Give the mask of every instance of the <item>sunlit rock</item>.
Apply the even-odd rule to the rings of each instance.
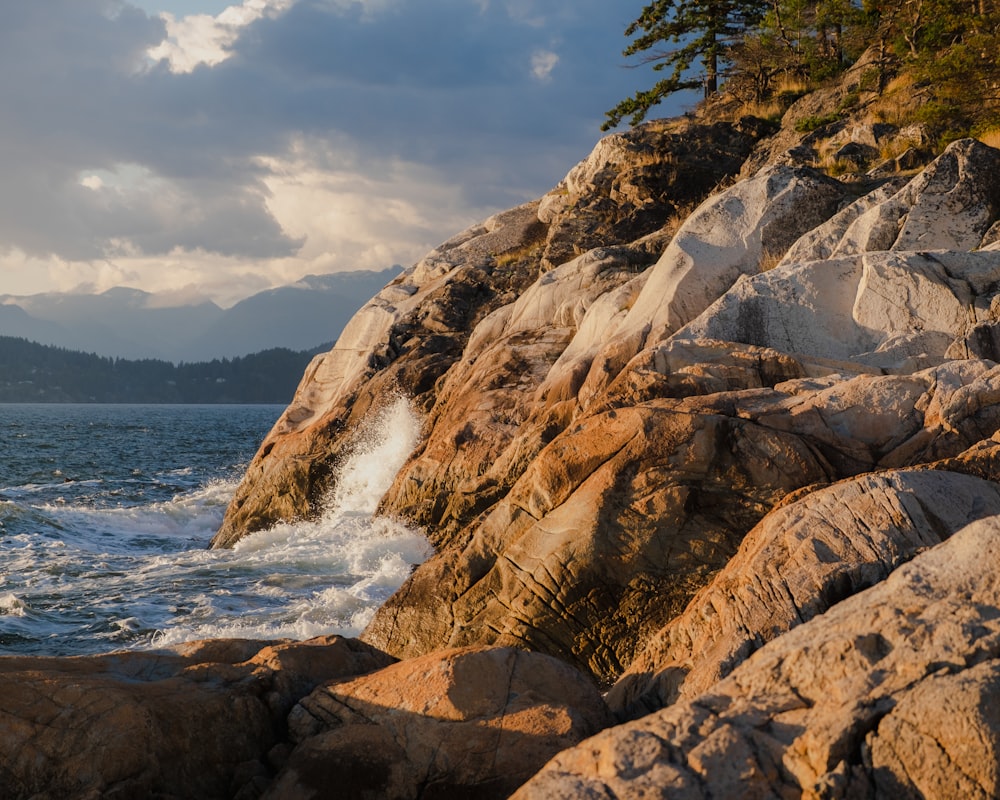
[[[1000,792],[1000,720],[995,712],[1000,694],[1000,520],[993,516],[970,526],[901,567],[876,586],[836,604],[826,612],[770,642],[704,695],[607,731],[558,756],[513,796],[517,798],[642,797],[994,797]]]
[[[290,736],[297,745],[265,797],[272,800],[328,796],[333,786],[344,797],[398,800],[431,796],[450,797],[505,798],[553,755],[610,725],[611,717],[596,689],[586,678],[559,661],[537,654],[506,648],[481,650],[453,650],[401,663],[365,677],[323,685],[301,701],[289,717]]]

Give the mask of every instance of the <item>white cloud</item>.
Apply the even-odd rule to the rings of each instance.
[[[150,291],[190,290],[230,303],[257,290],[299,279],[301,275],[370,267],[405,266],[477,219],[545,193],[593,146],[603,110],[635,89],[636,75],[620,69],[621,24],[634,16],[645,0],[629,0],[635,13],[605,0],[46,0],[46,3],[0,2],[0,106],[9,125],[0,126],[0,278],[3,292],[37,292],[89,284],[99,290],[120,284]]]
[[[310,264],[309,271],[322,272],[356,269],[383,269],[395,263],[410,264],[457,231],[497,211],[493,207],[471,208],[453,179],[427,166],[395,159],[379,163],[366,163],[348,146],[299,137],[287,155],[259,160],[272,174],[263,180],[269,192],[266,206],[287,235],[306,241],[293,259]]]
[[[163,255],[148,256],[125,237],[105,239],[104,258],[89,261],[31,257],[19,252],[3,257],[5,291],[16,294],[30,294],[44,289],[102,291],[117,286],[129,286],[156,293],[207,296],[226,307],[254,292],[296,281],[304,275],[361,269],[382,270],[396,263],[410,265],[456,232],[494,213],[497,208],[472,206],[453,176],[430,167],[397,159],[370,162],[347,139],[327,139],[296,137],[285,155],[258,157],[254,166],[268,175],[262,180],[267,210],[286,235],[304,242],[298,252],[282,257],[252,259],[178,247]],[[130,166],[84,175],[79,182],[110,201],[149,202],[141,188],[143,176]],[[180,199],[171,187],[160,185],[161,219],[170,220]]]
[[[559,61],[559,55],[549,50],[537,50],[532,54],[531,61],[531,70],[532,74],[537,80],[545,82],[551,80],[552,73]]]
[[[203,14],[189,15],[178,18],[168,11],[160,14],[166,25],[167,38],[147,53],[153,61],[166,60],[174,73],[189,73],[202,64],[213,66],[226,60],[231,54],[230,48],[238,39],[243,28],[265,16],[274,17],[291,6],[295,0],[245,0],[242,4],[229,6],[216,16]]]

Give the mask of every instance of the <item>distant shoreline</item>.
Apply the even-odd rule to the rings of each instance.
[[[155,359],[130,360],[100,356],[32,342],[22,338],[0,336],[0,403],[71,404],[240,405],[278,405],[290,402],[306,368],[315,355],[329,350],[333,343],[327,342],[305,351],[275,348],[240,357],[216,359],[208,362],[175,364]]]

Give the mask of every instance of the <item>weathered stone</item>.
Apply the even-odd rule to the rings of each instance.
[[[540,404],[535,394],[595,300],[613,291],[634,276],[628,254],[601,248],[542,275],[516,302],[497,310],[476,327],[460,360],[452,366],[437,392],[438,400],[427,422],[428,437],[401,472],[383,502],[383,511],[428,527],[433,542],[439,545],[503,495],[545,442],[546,424],[535,425],[538,434],[532,437],[529,416]]]
[[[831,217],[844,196],[843,186],[810,170],[779,167],[763,171],[750,179],[741,182],[703,203],[684,223],[652,270],[619,329],[604,334],[622,338],[639,337],[639,347],[657,344],[700,314],[743,275],[758,273],[770,258],[778,259],[802,235]]]
[[[852,119],[851,105],[865,105],[865,101],[877,98],[877,89],[865,76],[878,66],[879,56],[877,49],[873,47],[866,51],[838,80],[797,98],[784,113],[780,130],[774,135],[761,141],[742,167],[741,177],[749,177],[767,167],[779,164],[798,166],[815,166],[817,151],[831,140],[846,142],[857,136],[857,140],[870,144],[862,118]],[[833,122],[817,127],[816,120],[828,121],[833,118]],[[874,139],[875,125],[868,128]]]
[[[785,495],[811,483],[835,481],[880,467],[900,467],[954,457],[1000,428],[1000,368],[988,361],[955,361],[914,375],[795,377],[795,363],[770,351],[750,349],[712,367],[709,347],[673,341],[651,359],[637,359],[605,394],[605,411],[581,416],[540,451],[502,499],[439,549],[376,614],[361,638],[398,657],[414,657],[440,648],[478,644],[523,644],[564,659],[610,684],[653,633],[682,611],[693,594],[735,553],[743,536]],[[684,359],[725,377],[730,391],[692,397]]]
[[[549,225],[541,267],[549,270],[593,248],[635,242],[635,249],[646,256],[646,264],[655,259],[685,213],[706,197],[722,180],[737,173],[748,154],[769,127],[761,120],[748,118],[736,124],[720,122],[705,126],[683,118],[651,122],[603,138],[588,157],[579,164],[542,200],[538,217]],[[664,229],[664,235],[644,238]]]
[[[526,255],[520,252],[538,242],[543,228],[537,219],[537,202],[495,216],[452,238],[392,282],[354,316],[331,351],[315,358],[308,368],[291,403],[261,445],[234,496],[211,546],[228,547],[250,532],[268,527],[279,521],[308,517],[314,513],[332,487],[336,465],[365,419],[401,391],[426,410],[434,404],[436,380],[458,359],[472,329],[485,315],[511,301],[535,279],[536,267],[525,269]]]
[[[635,718],[683,699],[690,699],[706,692],[765,643],[825,611],[844,598],[880,582],[899,565],[977,519],[1000,514],[1000,485],[974,477],[944,471],[914,470],[868,474],[811,492],[772,511],[746,536],[738,552],[711,583],[695,597],[684,613],[654,635],[607,695],[608,704],[621,718]]]
[[[979,247],[992,224],[1000,214],[1000,152],[975,140],[965,139],[953,143],[929,166],[897,192],[888,197],[882,191],[875,202],[863,198],[845,227],[846,216],[836,217],[818,227],[788,251],[782,263],[810,261],[823,258],[889,250],[906,251],[948,250],[969,251]]]
[[[973,524],[899,568],[883,582],[834,606],[830,610],[769,643],[704,695],[602,733],[559,755],[514,795],[518,798],[639,797],[759,797],[898,798],[996,797],[1000,783],[996,758],[1000,745],[1000,723],[995,712],[1000,699],[1000,518],[992,517]]]
[[[967,252],[944,250],[927,252],[877,252],[802,263],[788,263],[764,274],[741,281],[675,337],[683,340],[718,339],[772,348],[796,356],[851,362],[895,372],[911,372],[952,358],[951,347],[956,340],[964,343],[977,323],[992,321],[992,286],[1000,277],[1000,253],[987,251]]]
[[[767,126],[749,119],[740,124],[694,125],[688,122],[655,123],[608,137],[546,198],[495,216],[447,241],[390,284],[351,320],[333,349],[311,363],[292,402],[261,445],[236,492],[212,546],[229,547],[244,535],[281,521],[312,516],[332,487],[337,462],[361,423],[390,396],[403,392],[426,412],[434,406],[438,381],[458,359],[475,325],[497,309],[513,301],[545,270],[592,248],[588,241],[605,247],[629,245],[615,258],[633,272],[653,262],[677,226],[666,224],[678,209],[702,200],[722,178],[733,173]]]
[[[576,336],[554,367],[542,390],[566,395],[567,389],[558,385],[562,375],[572,375],[578,409],[585,409],[643,348],[656,346],[701,312],[745,274],[756,274],[778,258],[798,237],[833,214],[843,196],[843,186],[810,170],[778,167],[741,182],[703,203],[684,223],[654,267],[628,285],[608,304],[597,302],[591,306],[600,324],[584,319]]]
[[[507,648],[453,650],[403,662],[363,678],[327,684],[302,700],[289,717],[290,734],[299,744],[265,796],[269,800],[329,797],[332,786],[345,796],[386,800],[450,797],[505,798],[556,753],[607,726],[612,719],[598,692],[588,679],[566,665],[542,655]]]
[[[410,657],[443,647],[482,643],[523,644],[570,661],[607,682],[617,676],[643,638],[681,610],[695,589],[732,555],[742,535],[784,494],[805,484],[832,478],[814,452],[795,436],[766,429],[738,417],[731,406],[717,400],[701,404],[693,402],[662,400],[584,417],[544,448],[508,493],[471,531],[471,536],[439,551],[415,571],[404,587],[379,610],[362,638],[400,657]]]
[[[368,672],[388,665],[393,659],[354,640],[326,637],[302,643],[273,643],[242,640],[201,642],[158,653],[137,652],[65,659],[28,657],[0,658],[0,672],[6,689],[0,695],[0,795],[6,798],[123,797],[257,797],[271,776],[267,754],[283,735],[287,710],[322,681]]]

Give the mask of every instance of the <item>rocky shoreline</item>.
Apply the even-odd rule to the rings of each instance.
[[[996,718],[1000,633],[1000,152],[971,139],[955,142],[940,154],[866,165],[851,179],[835,180],[815,168],[820,149],[913,133],[848,123],[794,137],[794,113],[777,132],[759,119],[658,121],[605,139],[548,196],[496,216],[451,239],[387,286],[356,315],[333,350],[313,360],[291,404],[257,452],[213,544],[222,548],[277,521],[310,516],[336,480],[338,459],[363,421],[402,393],[425,415],[422,440],[382,501],[381,512],[424,527],[436,551],[379,611],[358,641],[332,637],[306,642],[203,641],[165,652],[64,659],[0,659],[9,690],[0,701],[0,794],[6,797],[232,797],[236,798],[383,797],[992,797],[1000,794],[1000,722]]]

